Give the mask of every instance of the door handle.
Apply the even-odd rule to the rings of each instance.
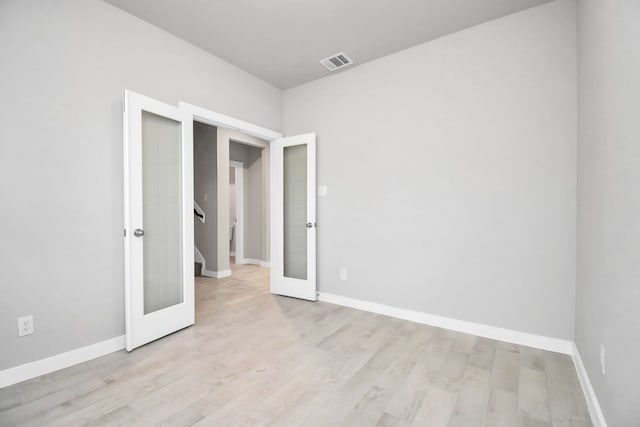
[[[135,229],[133,235],[134,233],[134,236],[138,237],[142,237],[144,235],[144,231],[141,229]]]
[[[312,228],[316,226],[316,224],[314,223],[309,222],[307,223],[306,224],[306,228]]]

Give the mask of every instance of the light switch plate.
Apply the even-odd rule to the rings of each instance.
[[[325,185],[322,185],[318,186],[318,196],[321,197],[326,197],[328,192],[327,186]]]

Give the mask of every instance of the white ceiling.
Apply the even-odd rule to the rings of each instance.
[[[318,61],[323,58],[344,51],[358,65],[462,29],[550,1],[546,0],[104,0],[157,26],[281,88],[288,88],[331,74]]]

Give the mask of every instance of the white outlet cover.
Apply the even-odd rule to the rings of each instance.
[[[326,197],[328,193],[328,189],[326,185],[321,185],[319,186],[318,187],[318,197]]]
[[[30,316],[25,316],[17,318],[18,326],[18,336],[22,336],[29,335],[34,333],[34,327],[33,316],[29,315]]]

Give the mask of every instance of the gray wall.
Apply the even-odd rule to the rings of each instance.
[[[205,260],[205,268],[210,271],[218,271],[218,248],[217,211],[218,207],[217,196],[217,127],[195,122],[194,124],[194,199],[204,211],[206,215],[205,223],[200,222],[197,218],[194,218],[194,243]]]
[[[318,199],[318,283],[320,291],[553,337],[572,339],[574,332],[576,192],[576,80],[575,3],[563,0],[537,7],[424,44],[284,92],[284,134],[318,132],[318,185],[328,185],[328,197]],[[348,281],[339,281],[339,268],[348,268]]]
[[[127,88],[174,105],[181,100],[277,130],[281,127],[281,91],[187,43],[120,10],[98,0],[21,1],[3,0],[0,4],[0,91],[3,101],[0,107],[0,190],[0,211],[0,370],[112,338],[124,334],[122,118],[122,92]],[[35,335],[17,338],[16,317],[33,313],[35,320]]]
[[[267,260],[263,251],[265,231],[265,208],[263,205],[263,184],[261,149],[232,141],[230,144],[230,160],[242,162],[244,166],[244,213],[245,217],[244,226],[244,257],[259,260]]]
[[[640,2],[633,0],[606,1],[582,0],[578,2],[578,82],[579,86],[578,157],[578,255],[576,321],[576,342],[609,426],[640,426],[640,365],[637,358],[640,353],[640,238]],[[606,347],[606,375],[600,374],[599,345]]]

